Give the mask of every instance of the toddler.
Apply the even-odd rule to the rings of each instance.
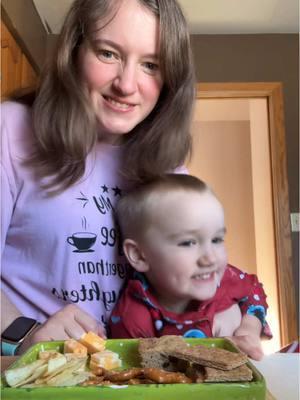
[[[209,187],[196,177],[182,174],[167,174],[139,187],[123,197],[118,204],[117,213],[121,231],[124,240],[123,246],[126,257],[135,271],[113,312],[110,321],[111,337],[149,337],[173,334],[194,337],[230,336],[243,351],[258,360],[262,355],[260,340],[262,330],[266,335],[270,335],[265,319],[267,305],[265,294],[255,275],[247,274],[228,264],[224,239],[226,232],[223,207]]]

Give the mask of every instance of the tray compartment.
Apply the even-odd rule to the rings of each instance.
[[[79,399],[92,400],[163,400],[171,398],[174,400],[181,400],[184,398],[191,400],[209,400],[213,399],[224,400],[265,400],[266,390],[266,386],[264,378],[251,362],[246,363],[253,372],[253,378],[252,382],[222,383],[180,384],[141,385],[121,387],[117,388],[105,387],[66,387],[60,388],[50,387],[27,389],[7,387],[1,383],[3,399],[46,400],[60,399],[69,400],[75,400]],[[124,369],[139,365],[139,359],[137,351],[138,339],[112,339],[107,341],[106,348],[119,353]],[[37,359],[39,351],[44,350],[54,350],[63,351],[63,341],[54,341],[52,342],[42,342],[37,344],[32,347],[13,364],[10,368],[16,367],[27,364]],[[225,339],[221,338],[214,338],[210,339],[186,339],[186,342],[192,345],[201,344],[210,347],[217,347],[236,352],[237,350],[232,343]]]

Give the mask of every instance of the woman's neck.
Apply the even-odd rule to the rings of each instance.
[[[125,143],[126,142],[125,137],[125,135],[121,135],[109,133],[104,133],[99,131],[98,136],[98,138],[99,142],[110,145],[115,146],[119,146]]]

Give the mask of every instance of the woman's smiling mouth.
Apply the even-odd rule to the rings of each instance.
[[[113,99],[112,97],[106,96],[105,95],[103,96],[107,103],[115,109],[124,111],[131,110],[133,109],[135,105],[133,104],[128,103],[119,101],[120,100]]]

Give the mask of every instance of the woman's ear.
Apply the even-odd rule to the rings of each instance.
[[[148,271],[149,267],[147,262],[141,249],[139,244],[135,241],[131,239],[125,239],[124,243],[123,244],[123,249],[126,256],[129,262],[133,268],[139,272],[144,272]]]

